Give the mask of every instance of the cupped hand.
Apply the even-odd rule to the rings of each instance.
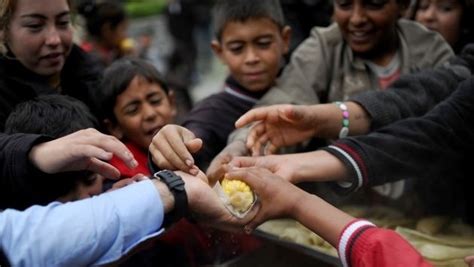
[[[204,174],[201,171],[197,176],[193,176],[187,173],[178,171],[176,174],[180,175],[184,181],[187,195],[189,208],[196,220],[203,224],[222,229],[237,231],[243,231],[243,226],[247,224],[252,220],[256,213],[256,210],[249,212],[245,218],[238,218],[232,215],[221,200],[215,191],[210,187]]]
[[[248,168],[231,168],[225,177],[228,179],[238,179],[248,184],[253,191],[257,194],[258,198],[257,207],[258,211],[253,220],[246,225],[246,230],[247,232],[254,229],[262,223],[270,219],[285,217],[291,217],[295,206],[297,205],[302,194],[300,189],[284,179],[263,168],[252,167]]]
[[[120,171],[107,162],[115,155],[122,160],[130,168],[135,168],[138,164],[133,155],[123,143],[115,137],[101,133],[94,129],[81,130],[60,138],[34,146],[29,154],[29,158],[33,165],[43,172],[52,174],[57,172],[88,170],[108,178],[120,178]]]
[[[193,175],[197,175],[199,171],[198,167],[194,164],[194,159],[191,153],[194,153],[200,150],[202,146],[202,140],[196,137],[192,132],[185,128],[177,125],[166,125],[154,136],[149,148],[153,161],[160,169],[179,170],[189,173]]]

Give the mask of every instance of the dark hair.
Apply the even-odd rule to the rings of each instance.
[[[125,10],[123,6],[120,2],[112,0],[105,1],[91,0],[85,0],[77,6],[78,13],[84,17],[86,21],[86,27],[87,31],[91,36],[96,38],[100,38],[102,29],[105,24],[110,24],[111,28],[114,29],[121,23],[127,19],[127,15]]]
[[[136,58],[126,57],[113,62],[104,72],[101,88],[95,91],[93,96],[92,96],[97,107],[100,112],[101,119],[108,119],[113,121],[111,122],[117,122],[113,111],[114,109],[117,97],[126,90],[134,78],[138,76],[143,78],[151,83],[159,84],[162,89],[168,94],[169,90],[166,82],[161,73],[150,63],[145,60]]]
[[[285,26],[285,21],[279,0],[217,0],[213,8],[214,33],[218,41],[221,39],[223,30],[229,22],[244,22],[250,19],[267,18],[271,19],[281,30]]]
[[[18,104],[13,110],[8,117],[5,124],[5,132],[9,134],[18,133],[27,133],[48,135],[54,138],[58,138],[82,129],[98,127],[98,122],[87,106],[81,101],[69,96],[61,95],[43,95],[28,101]]]
[[[474,42],[474,28],[471,26],[474,25],[474,0],[457,0],[461,7],[462,11],[462,15],[460,23],[460,31],[459,40],[454,45],[453,49],[456,54],[459,54],[465,45],[469,44]],[[416,0],[410,19],[416,20],[416,14],[420,8],[420,4],[421,0]]]
[[[18,133],[26,133],[47,135],[55,139],[86,128],[98,128],[98,122],[84,103],[72,97],[64,95],[55,94],[53,95],[43,95],[39,96],[34,99],[18,104],[13,110],[8,117],[5,124],[5,132],[9,134]],[[35,192],[41,195],[41,202],[45,204],[54,200],[70,192],[76,188],[79,183],[89,185],[93,183],[95,178],[90,171],[73,171],[69,172],[62,172],[48,175],[48,179],[41,180],[41,182],[33,182],[34,186]]]

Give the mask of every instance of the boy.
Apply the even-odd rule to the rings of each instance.
[[[198,167],[205,170],[213,158],[226,144],[229,133],[234,130],[234,122],[254,105],[273,85],[284,63],[283,56],[288,52],[291,32],[289,27],[285,26],[281,8],[278,0],[251,1],[247,0],[224,0],[216,2],[213,10],[215,39],[212,43],[212,47],[215,53],[228,68],[230,73],[224,84],[224,91],[213,95],[198,103],[183,121],[182,126],[170,125],[162,129],[154,138],[149,150],[153,154],[155,163],[162,168],[182,169],[197,173]],[[194,153],[194,157],[189,153]]]
[[[32,100],[18,104],[6,120],[5,127],[6,134],[21,133],[28,133],[46,135],[55,138],[59,138],[82,129],[91,128],[95,128],[99,125],[96,119],[85,104],[74,98],[63,95],[43,95]],[[102,178],[98,175],[88,172],[83,171],[81,172],[74,172],[60,173],[48,176],[43,179],[31,179],[31,183],[24,185],[25,198],[18,196],[18,203],[22,208],[34,204],[45,204],[57,200],[64,202],[78,200],[102,193]]]
[[[124,58],[115,62],[105,70],[101,90],[97,90],[94,99],[101,112],[101,119],[110,133],[124,142],[138,161],[138,167],[131,170],[115,157],[110,163],[120,170],[122,178],[128,178],[140,173],[146,175],[150,174],[147,167],[147,151],[154,135],[164,126],[174,121],[176,114],[175,102],[173,91],[169,90],[162,76],[152,64],[140,59]]]

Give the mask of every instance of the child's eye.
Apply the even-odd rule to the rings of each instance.
[[[372,9],[380,9],[384,7],[387,2],[386,0],[368,0],[366,3],[367,8]]]
[[[150,103],[153,105],[160,105],[162,101],[162,99],[160,98],[153,98],[155,99],[150,99]]]
[[[453,8],[452,4],[448,3],[444,3],[440,4],[438,8],[442,11],[445,12],[449,12],[453,10]]]
[[[261,48],[267,48],[272,44],[272,40],[268,38],[264,39],[262,39],[257,41],[257,46]]]
[[[241,52],[242,52],[243,48],[243,46],[231,46],[233,47],[229,47],[229,49],[232,53],[237,54]]]
[[[124,110],[124,113],[127,115],[132,115],[136,114],[138,110],[137,106],[130,106],[128,107]]]
[[[343,9],[348,9],[352,5],[352,1],[350,0],[336,0],[335,2],[337,5],[338,6]]]

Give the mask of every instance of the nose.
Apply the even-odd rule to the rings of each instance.
[[[52,27],[47,31],[46,35],[46,39],[45,41],[46,45],[51,46],[58,46],[61,42],[60,33],[59,35],[58,29],[55,28],[57,27]]]
[[[257,51],[256,52],[256,48],[250,47],[247,49],[246,50],[245,59],[245,63],[248,64],[255,64],[259,62],[260,58]]]
[[[429,23],[435,21],[436,15],[436,10],[435,5],[431,4],[424,10],[417,11],[419,12],[419,21],[423,23]]]
[[[153,106],[149,104],[145,104],[143,107],[143,116],[145,120],[152,120],[156,118],[157,114],[156,107]]]
[[[367,22],[367,17],[366,12],[363,6],[355,3],[350,17],[350,23],[354,26],[359,26]]]

